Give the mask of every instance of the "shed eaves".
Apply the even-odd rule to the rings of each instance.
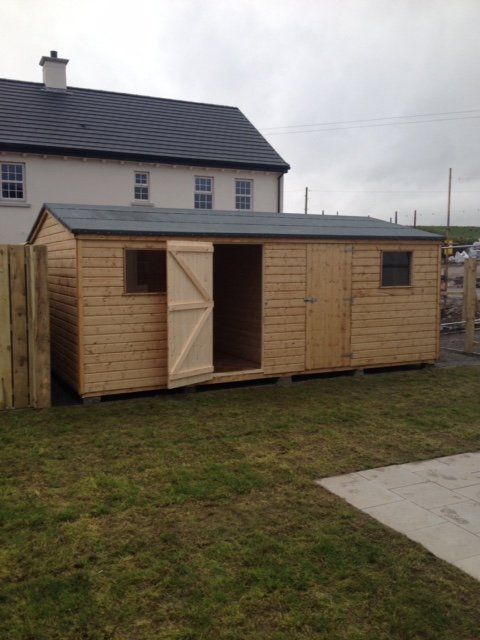
[[[47,210],[75,235],[132,235],[155,236],[288,238],[325,238],[440,241],[442,236],[368,217],[264,213],[229,212],[212,210],[168,209],[133,206],[129,207],[62,204],[45,204],[42,211]],[[29,235],[28,242],[33,238],[41,213]]]
[[[65,91],[46,90],[43,84],[4,79],[0,79],[0,148],[5,150],[134,160],[183,164],[203,164],[214,167],[231,167],[286,172],[290,167],[237,107],[199,103],[129,94],[70,87]]]

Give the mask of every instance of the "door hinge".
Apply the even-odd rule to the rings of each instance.
[[[352,296],[353,297],[349,297],[344,299],[345,301],[351,303],[349,304],[353,304],[355,300],[356,299]]]
[[[343,354],[342,357],[345,358],[351,359],[355,357],[355,355],[352,351],[352,353]]]
[[[345,248],[345,252],[350,253],[354,253],[355,251],[355,247],[353,246],[349,246]]]
[[[304,302],[309,303],[313,303],[317,301],[317,299],[318,298],[312,296],[304,298]]]

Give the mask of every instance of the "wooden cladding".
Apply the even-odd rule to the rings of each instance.
[[[159,389],[211,380],[225,381],[239,373],[238,380],[326,371],[435,361],[439,348],[439,242],[343,241],[225,238],[180,239],[125,237],[75,237],[47,213],[39,228],[35,243],[48,244],[49,282],[54,367],[56,372],[84,397]],[[125,256],[127,251],[168,251],[167,293],[125,292]],[[383,252],[409,252],[411,278],[408,286],[382,286]],[[212,357],[213,350],[231,359],[213,370]],[[234,360],[246,363],[237,370],[230,365]],[[233,249],[242,246],[245,253]],[[241,279],[241,286],[231,285]]]
[[[49,407],[51,402],[50,369],[50,341],[47,278],[47,248],[42,246],[0,245],[0,408]]]

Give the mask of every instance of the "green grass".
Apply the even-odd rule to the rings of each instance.
[[[454,244],[471,244],[480,239],[480,226],[452,226],[450,229],[450,234]],[[423,226],[423,225],[418,228],[434,233],[446,236],[447,231],[445,226]]]
[[[47,410],[3,413],[0,417],[1,494],[0,517],[0,637],[10,640],[162,640],[393,640],[474,640],[480,636],[480,584],[402,536],[386,528],[314,484],[316,478],[375,466],[480,449],[480,376],[475,368],[388,373],[360,378],[343,377],[277,387],[224,390]]]

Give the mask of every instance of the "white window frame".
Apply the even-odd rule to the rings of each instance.
[[[134,171],[134,201],[137,203],[146,203],[150,202],[150,172],[146,171],[139,171]],[[147,198],[137,198],[135,191],[137,187],[142,188],[147,188]],[[137,183],[137,175],[146,175],[146,183]]]
[[[26,167],[25,163],[8,161],[0,162],[0,201],[4,202],[13,203],[26,203]],[[22,184],[23,190],[23,194],[22,198],[17,198],[7,197],[3,196],[3,182],[12,182],[18,184]],[[2,175],[3,173],[3,166],[5,165],[22,166],[22,181],[8,179],[4,180]]]
[[[214,180],[213,176],[196,175],[194,178],[194,209],[205,210],[210,210],[214,209]],[[211,199],[212,207],[197,207],[195,201],[197,195],[210,195]],[[211,186],[211,190],[197,189],[197,179],[206,179],[210,180]]]
[[[234,203],[236,211],[253,211],[253,201],[254,183],[253,179],[245,178],[235,178],[234,187],[234,199],[235,197]],[[237,194],[237,183],[240,182],[250,183],[250,195],[244,194]],[[250,198],[250,208],[237,208],[237,197],[243,197]]]

